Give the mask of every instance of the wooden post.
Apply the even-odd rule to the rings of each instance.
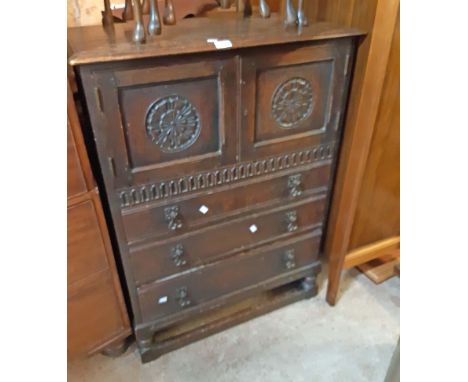
[[[349,243],[361,185],[376,119],[392,41],[393,31],[398,16],[399,0],[378,0],[376,9],[373,29],[368,38],[371,38],[367,62],[363,76],[361,91],[356,102],[350,102],[350,109],[355,108],[348,112],[343,145],[339,163],[338,172],[329,221],[325,248],[329,261],[329,273],[328,278],[327,301],[331,306],[336,303],[345,256],[349,248]]]

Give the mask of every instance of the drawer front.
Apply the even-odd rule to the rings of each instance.
[[[159,203],[152,206],[146,206],[123,210],[123,221],[128,241],[131,243],[149,237],[156,238],[179,235],[220,219],[248,211],[282,199],[286,202],[290,202],[296,199],[307,197],[314,193],[327,191],[331,169],[330,161],[323,165],[311,167],[266,180],[260,180],[253,182],[240,182],[234,185],[220,188],[214,193],[205,193],[201,196],[180,198],[165,204]]]
[[[68,322],[67,329],[67,340],[68,355],[71,357],[77,355],[83,355],[106,343],[108,341],[128,330],[128,324],[123,322],[121,309],[115,290],[115,285],[112,279],[111,272],[102,272],[98,280],[91,284],[87,284],[76,291],[68,294],[67,313],[67,318]]]
[[[154,320],[196,306],[225,295],[250,287],[279,275],[299,269],[314,262],[318,258],[321,230],[310,233],[278,245],[243,254],[200,268],[176,278],[144,286],[138,289],[141,313],[144,320]]]
[[[81,203],[68,207],[67,216],[67,253],[68,285],[72,284],[91,275],[108,268],[109,266],[107,260],[105,247],[101,230],[98,223],[98,219],[96,210],[92,200],[88,200]]]
[[[352,41],[348,40],[324,42],[298,47],[265,48],[242,57],[242,70],[243,76],[242,89],[243,111],[241,123],[241,144],[242,160],[278,154],[278,153],[333,141],[338,138],[339,130],[343,118],[345,101],[352,60]]]
[[[143,184],[155,179],[190,173],[197,170],[209,169],[235,162],[236,144],[236,92],[238,84],[235,58],[207,58],[203,60],[192,58],[179,58],[151,60],[114,65],[92,73],[88,80],[86,96],[97,141],[101,164],[108,171],[115,187]]]
[[[130,258],[136,283],[141,284],[181,272],[227,255],[282,237],[290,236],[321,225],[323,220],[326,198],[324,193],[299,202],[280,207],[275,210],[251,215],[212,226],[202,230],[152,245],[131,248]]]

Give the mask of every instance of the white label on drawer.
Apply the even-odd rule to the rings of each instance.
[[[209,209],[206,205],[202,205],[199,209],[199,212],[205,215],[209,210]]]
[[[160,297],[158,301],[159,304],[163,304],[167,303],[168,299],[168,297],[166,296],[162,296],[164,297]]]
[[[258,228],[257,227],[255,224],[252,224],[249,228],[250,232],[253,233],[257,232]]]

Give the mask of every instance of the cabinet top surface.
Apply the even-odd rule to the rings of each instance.
[[[297,28],[285,29],[283,25],[281,16],[273,13],[270,18],[264,19],[257,15],[247,18],[243,18],[231,15],[222,15],[215,17],[190,18],[179,21],[175,26],[163,26],[161,35],[154,37],[147,36],[147,42],[143,44],[137,44],[132,41],[133,22],[125,23],[116,23],[112,29],[104,29],[101,25],[97,26],[77,27],[68,29],[68,40],[70,56],[69,63],[75,65],[126,60],[142,58],[167,56],[191,53],[218,51],[215,44],[206,41],[210,39],[227,39],[231,41],[232,47],[224,50],[228,50],[278,44],[321,40],[357,36],[364,34],[357,29],[337,26],[326,22],[310,23],[299,35]],[[143,20],[146,28],[147,19]]]

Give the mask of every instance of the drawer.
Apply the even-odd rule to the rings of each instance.
[[[99,227],[97,212],[92,200],[88,200],[68,207],[67,214],[67,255],[68,285],[72,284],[100,271],[106,270],[109,266],[106,255],[106,249],[100,226]]]
[[[72,292],[69,287],[67,307],[67,340],[68,355],[71,357],[86,354],[105,344],[110,340],[127,331],[129,331],[128,326],[123,320],[123,315],[115,289],[115,285],[110,271],[104,271],[99,274],[100,277]]]
[[[162,242],[130,248],[130,260],[133,270],[135,282],[141,284],[176,274],[239,251],[254,247],[279,238],[297,234],[321,226],[326,203],[326,194],[314,196],[299,202],[289,204],[269,211],[251,215],[212,226],[204,229]]]
[[[217,220],[265,206],[277,202],[280,198],[288,202],[309,196],[314,193],[327,191],[331,169],[330,160],[327,163],[319,166],[315,165],[298,171],[290,172],[286,175],[264,178],[262,180],[242,182],[224,187],[220,187],[216,192],[199,194],[195,196],[186,197],[172,200],[170,204],[161,203],[141,206],[123,211],[123,222],[128,242],[132,243],[149,237],[156,238],[167,236],[175,236],[196,229],[205,224],[211,223]]]
[[[137,289],[142,316],[145,321],[158,319],[204,303],[232,293],[241,293],[258,284],[280,275],[297,270],[316,261],[318,257],[321,233],[321,229],[280,244],[238,255],[207,266],[201,267],[179,277],[143,286]]]

